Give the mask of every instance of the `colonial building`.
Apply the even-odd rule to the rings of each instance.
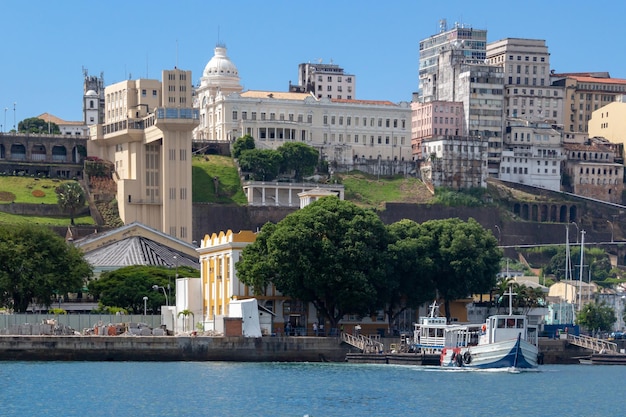
[[[591,138],[583,144],[564,144],[564,151],[567,158],[566,167],[567,178],[564,182],[565,189],[575,194],[613,203],[621,204],[622,200],[624,166],[621,162],[617,164],[616,159],[621,160],[621,156],[615,151],[619,148],[602,138]]]
[[[104,123],[91,126],[88,147],[89,154],[115,163],[114,178],[117,184],[117,199],[120,218],[126,223],[139,222],[174,237],[190,242],[192,238],[191,141],[192,130],[198,125],[198,110],[192,108],[192,88],[191,71],[176,69],[162,71],[162,81],[150,79],[127,80],[105,87],[105,116]]]
[[[465,131],[463,103],[448,101],[431,101],[429,102],[415,102],[411,103],[411,108],[412,152],[415,159],[420,160],[427,158],[429,156],[422,153],[422,145],[423,141],[439,137],[461,136]]]
[[[356,100],[323,97],[319,99],[311,93],[263,91],[259,90],[239,91],[238,76],[235,66],[226,62],[225,48],[219,47],[205,69],[200,88],[196,92],[195,103],[199,107],[200,123],[194,132],[194,140],[231,141],[249,133],[254,139],[258,149],[275,149],[288,141],[298,141],[316,148],[325,160],[348,169],[361,160],[379,160],[398,161],[411,160],[410,111],[409,103],[403,102],[396,104],[388,101]],[[226,84],[225,88],[220,87],[223,80]]]
[[[569,73],[559,74],[555,73],[551,74],[552,85],[564,88],[564,103],[563,126],[565,132],[588,132],[588,123],[592,116],[593,112],[614,101],[620,96],[626,94],[626,79],[618,79],[610,78],[609,74],[605,72],[599,72],[595,73]]]
[[[544,188],[555,191],[561,191],[561,164],[564,158],[562,154],[561,134],[550,125],[543,123],[532,123],[526,120],[514,119],[507,119],[507,126],[505,132],[502,159],[500,166],[500,176],[502,180]]]

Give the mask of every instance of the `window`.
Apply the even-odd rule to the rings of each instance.
[[[247,120],[247,111],[242,111],[242,120]]]
[[[237,111],[232,111],[232,120],[235,121],[237,120],[237,115],[238,117]]]
[[[327,79],[328,82],[332,82],[332,76],[328,76]]]
[[[142,89],[142,97],[146,97],[147,93],[147,90],[146,89]]]
[[[152,96],[156,98],[157,96],[157,90],[152,90]]]

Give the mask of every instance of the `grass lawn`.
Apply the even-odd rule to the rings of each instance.
[[[379,178],[375,175],[371,175],[360,172],[352,172],[345,174],[339,174],[338,176],[345,188],[345,199],[363,207],[383,209],[386,202],[423,203],[430,201],[432,199],[432,195],[427,189],[425,185],[419,179],[401,176],[397,176],[390,178]]]
[[[0,176],[0,203],[9,203],[13,202],[17,203],[44,204],[57,204],[57,197],[55,189],[62,184],[69,181],[54,179],[44,179],[28,177],[6,176]]]
[[[212,155],[201,155],[193,157],[192,164],[192,202],[198,202],[246,205],[247,199],[241,187],[241,183],[238,174],[237,169],[232,158],[228,156]],[[214,181],[215,176],[218,178],[218,193],[216,193]]]
[[[39,225],[60,226],[66,226],[70,224],[70,217],[51,217],[35,216],[17,215],[1,212],[0,213],[0,224],[22,224],[26,223]],[[92,217],[88,215],[85,216],[75,217],[74,221],[76,225],[96,225]]]

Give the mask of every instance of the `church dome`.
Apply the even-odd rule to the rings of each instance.
[[[88,90],[85,95],[87,97],[98,96],[98,93],[93,90]]]
[[[235,65],[229,59],[226,54],[226,48],[222,46],[217,46],[215,49],[215,54],[207,64],[204,69],[203,74],[204,77],[222,76],[233,77],[238,77],[238,71]]]

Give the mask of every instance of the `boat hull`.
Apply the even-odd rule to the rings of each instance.
[[[484,369],[507,368],[526,369],[537,368],[538,347],[522,339],[518,338],[484,345],[480,345],[460,348],[447,348],[442,352],[441,359],[441,366],[448,367],[460,367]]]

